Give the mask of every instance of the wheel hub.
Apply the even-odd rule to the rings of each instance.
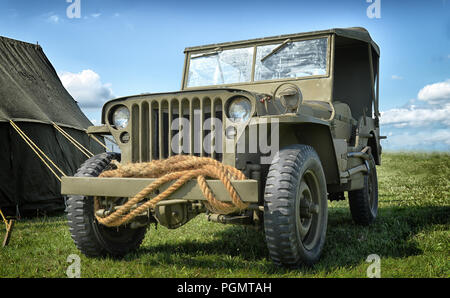
[[[319,214],[319,206],[313,202],[311,190],[305,181],[302,181],[300,187],[300,218],[301,226],[300,233],[303,239],[306,237],[311,227],[312,221],[313,216]]]

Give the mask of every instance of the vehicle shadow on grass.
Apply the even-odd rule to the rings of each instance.
[[[327,238],[322,259],[316,267],[327,269],[331,269],[341,267],[348,267],[365,262],[366,258],[371,254],[376,254],[383,258],[403,258],[422,254],[423,252],[414,237],[418,232],[430,230],[435,225],[449,224],[450,207],[446,206],[430,206],[428,207],[388,207],[380,208],[378,216],[375,222],[369,226],[360,226],[353,223],[348,207],[346,212],[341,208],[330,214],[328,227]],[[345,213],[349,214],[347,216],[343,215]]]
[[[379,209],[379,215],[375,223],[367,227],[355,225],[352,221],[348,208],[330,208],[327,238],[321,259],[314,267],[300,268],[304,273],[327,272],[344,267],[350,267],[364,262],[369,254],[378,254],[381,258],[386,257],[402,258],[421,254],[422,252],[413,236],[419,232],[429,229],[432,225],[449,224],[450,206],[431,206],[429,207],[387,207]],[[217,269],[242,269],[269,274],[284,274],[292,271],[274,265],[271,261],[266,246],[263,232],[240,226],[231,226],[226,229],[214,234],[214,241],[204,242],[186,240],[181,242],[151,246],[143,246],[134,254],[127,256],[127,259],[132,259],[150,256],[147,260],[152,266],[165,265],[175,265],[183,267]]]

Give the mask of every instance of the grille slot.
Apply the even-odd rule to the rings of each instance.
[[[224,101],[220,98],[171,98],[148,100],[144,100],[137,104],[132,104],[131,115],[132,120],[131,139],[131,156],[132,162],[146,162],[157,159],[162,159],[179,154],[211,157],[221,161],[222,159],[224,131],[223,126],[224,114]],[[215,116],[212,120],[211,115]]]

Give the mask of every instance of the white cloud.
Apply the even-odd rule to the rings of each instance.
[[[58,15],[50,15],[47,19],[48,22],[55,23],[55,24],[59,22],[60,19]]]
[[[93,16],[91,17],[97,18],[101,16],[101,13],[95,13],[90,15]]]
[[[392,74],[391,79],[396,80],[403,80],[403,77],[398,75],[393,75]]]
[[[434,104],[449,103],[450,101],[450,78],[445,81],[427,85],[419,91],[418,95],[418,99],[426,102],[430,104]]]
[[[404,131],[397,133],[391,133],[385,141],[383,141],[383,146],[392,149],[426,149],[431,149],[446,150],[450,149],[450,130],[446,129],[434,129],[436,130],[429,129],[431,130],[417,131]]]
[[[397,108],[382,112],[380,120],[381,124],[386,125],[393,125],[396,127],[403,127],[410,126],[415,127],[427,125],[435,123],[440,122],[446,125],[450,125],[450,104],[446,104],[441,107],[431,107],[427,106],[421,107],[417,107],[413,105],[408,108]]]
[[[427,85],[420,90],[417,96],[418,99],[423,102],[421,105],[416,105],[417,101],[415,99],[411,99],[405,107],[391,109],[381,113],[381,124],[388,125],[393,125],[396,127],[400,127],[413,126],[411,127],[424,126],[437,123],[449,126],[450,124],[450,99],[450,78],[445,81]]]
[[[102,106],[104,102],[112,98],[113,98],[113,92],[111,88],[111,84],[103,84],[99,75],[90,69],[81,71],[80,73],[63,72],[59,74],[59,76],[64,86],[72,96],[79,104],[83,108],[97,108]]]
[[[382,130],[388,132],[389,138],[382,143],[389,149],[400,150],[408,149],[419,150],[439,150],[450,151],[450,78],[445,81],[427,85],[420,90],[417,96],[418,100],[414,99],[410,100],[405,106],[388,110],[381,113],[380,123],[382,124]]]

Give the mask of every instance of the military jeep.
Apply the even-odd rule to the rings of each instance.
[[[376,166],[381,164],[378,100],[379,72],[379,48],[364,28],[348,28],[287,35],[186,48],[181,92],[144,94],[114,99],[104,104],[102,112],[102,125],[90,127],[87,133],[99,136],[112,136],[120,148],[121,153],[104,153],[87,160],[73,177],[62,177],[62,193],[68,196],[67,204],[69,229],[78,249],[88,256],[114,255],[121,256],[138,248],[150,223],[156,223],[171,229],[180,227],[198,214],[206,212],[208,220],[221,223],[242,224],[263,227],[270,256],[275,263],[288,266],[314,263],[319,259],[325,240],[328,215],[327,200],[344,200],[347,191],[351,214],[355,224],[368,225],[377,217],[378,195]],[[155,179],[151,178],[98,178],[103,171],[112,167],[112,159],[123,163],[139,163],[165,159],[179,154],[212,158],[242,171],[248,179],[232,181],[232,185],[248,208],[233,214],[218,214],[205,209],[205,200],[195,180],[186,183],[168,198],[158,203],[155,208],[119,227],[110,228],[99,223],[95,218],[93,198],[100,198],[102,214],[118,208]],[[219,201],[229,202],[231,197],[219,180],[208,179],[208,185]]]

